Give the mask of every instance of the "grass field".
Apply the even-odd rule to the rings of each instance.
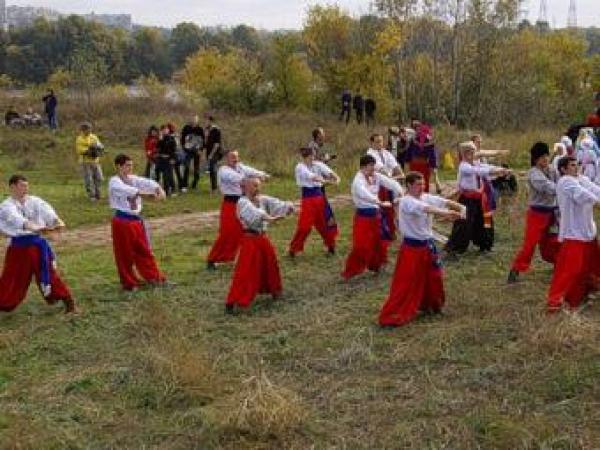
[[[505,286],[506,271],[523,231],[524,192],[516,200],[502,202],[497,219],[497,248],[490,256],[480,256],[474,251],[446,267],[447,308],[444,317],[421,320],[395,331],[381,331],[376,325],[377,313],[388,292],[392,266],[378,276],[368,274],[345,284],[339,275],[350,243],[351,210],[337,209],[342,231],[338,254],[328,258],[313,234],[305,254],[292,261],[284,256],[295,225],[293,217],[272,228],[270,234],[279,251],[284,283],[284,299],[274,303],[261,297],[247,314],[232,317],[222,314],[232,268],[226,265],[214,273],[204,271],[204,261],[215,232],[177,234],[154,240],[154,249],[163,269],[179,284],[174,290],[144,290],[131,296],[120,292],[110,248],[91,245],[84,251],[64,245],[58,255],[60,267],[85,312],[79,318],[65,318],[59,309],[43,304],[33,286],[29,298],[16,312],[0,315],[0,449],[141,448],[171,449],[254,448],[574,449],[600,448],[600,313],[593,307],[578,315],[544,315],[544,297],[552,270],[538,259],[533,270],[516,286]],[[50,199],[72,227],[108,221],[107,206],[87,206],[74,161],[68,157],[69,134],[24,136],[19,141],[1,131],[1,177],[18,168],[33,180],[33,190]],[[147,206],[147,216],[168,215],[185,208],[195,211],[217,208],[218,198],[207,198],[205,183],[202,193]],[[270,184],[265,191],[286,197],[296,196],[290,179]],[[277,173],[281,162],[268,155],[253,155],[248,159]],[[330,126],[343,142],[363,139],[356,129],[338,131],[334,123]],[[277,120],[250,118],[244,127],[267,127]],[[133,143],[112,144],[140,154]],[[240,131],[240,141],[258,139]],[[294,127],[292,138],[299,139],[300,131]],[[350,171],[350,164],[339,169],[344,174]],[[280,125],[274,136],[284,136]],[[304,127],[314,119],[301,119]],[[514,161],[525,160],[520,152]]]

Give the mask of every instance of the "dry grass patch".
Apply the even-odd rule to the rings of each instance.
[[[258,439],[267,438],[273,438],[284,439],[286,435],[300,431],[308,416],[308,412],[299,396],[290,389],[276,385],[268,378],[264,370],[259,369],[258,373],[243,381],[236,392],[211,406],[210,415],[216,424],[222,428],[251,436]]]

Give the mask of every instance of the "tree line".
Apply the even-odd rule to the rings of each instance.
[[[183,22],[171,30],[143,27],[132,32],[108,28],[73,15],[51,23],[41,18],[30,27],[11,31],[0,35],[0,69],[5,84],[17,79],[20,84],[78,80],[83,85],[91,78],[102,84],[129,83],[142,77],[154,77],[162,81],[172,80],[194,96],[203,98],[211,107],[235,112],[256,113],[281,108],[335,111],[344,88],[376,99],[380,118],[404,121],[413,116],[434,123],[445,122],[491,130],[502,127],[519,128],[575,121],[590,108],[592,93],[600,88],[600,28],[551,30],[547,24],[517,23],[518,1],[514,0],[378,0],[373,3],[377,13],[354,18],[336,6],[314,6],[308,10],[302,31],[262,32],[245,25],[229,28],[207,28]]]

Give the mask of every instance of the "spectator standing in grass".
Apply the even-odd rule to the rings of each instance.
[[[575,309],[579,307],[590,292],[598,288],[600,269],[600,258],[597,237],[597,228],[594,219],[594,207],[600,203],[600,188],[593,183],[586,177],[578,174],[578,167],[577,160],[572,157],[562,157],[558,164],[560,177],[556,185],[556,194],[560,215],[559,238],[561,246],[556,259],[556,263],[547,297],[547,305],[549,313],[560,311],[566,301],[570,309]]]
[[[365,106],[364,99],[360,93],[358,93],[354,96],[353,103],[353,108],[355,111],[357,123],[360,125],[362,123],[364,114],[364,110]]]
[[[221,208],[218,236],[209,253],[207,260],[207,270],[214,270],[217,263],[233,262],[238,252],[243,233],[242,226],[237,216],[237,204],[242,195],[242,184],[246,178],[255,177],[264,182],[270,176],[262,171],[255,169],[240,162],[239,153],[235,151],[228,151],[225,156],[225,164],[220,167],[218,171],[219,187],[223,197]]]
[[[176,196],[173,169],[174,163],[177,157],[177,143],[168,126],[166,125],[161,125],[159,139],[157,144],[156,165],[156,177],[157,181],[162,180],[164,190],[167,196]]]
[[[323,162],[315,160],[314,151],[307,147],[299,149],[303,161],[298,163],[295,169],[296,184],[301,188],[301,206],[296,231],[289,246],[289,255],[293,257],[303,251],[305,242],[313,227],[318,231],[329,254],[335,254],[335,241],[338,234],[338,229],[332,209],[325,195],[323,185],[330,183],[340,184],[340,177]]]
[[[168,131],[174,142],[175,153],[175,157],[171,159],[171,162],[173,173],[177,182],[177,188],[179,191],[184,193],[187,192],[187,188],[184,187],[183,177],[181,171],[182,165],[185,159],[183,149],[179,147],[177,131],[176,125],[170,122],[167,125]]]
[[[223,146],[221,129],[215,124],[214,116],[208,116],[208,123],[205,131],[206,141],[206,156],[208,163],[208,167],[210,178],[211,190],[212,194],[216,192],[218,187],[217,178],[217,166],[223,155],[224,150]]]
[[[406,177],[407,194],[400,199],[398,221],[403,240],[397,258],[396,266],[388,298],[380,311],[379,324],[384,327],[395,327],[403,325],[417,317],[420,312],[426,314],[440,314],[445,301],[442,265],[434,240],[432,227],[433,215],[451,221],[461,218],[464,213],[464,206],[436,195],[432,195],[424,192],[424,177],[418,172],[409,172]]]
[[[536,246],[539,246],[541,256],[545,261],[554,264],[559,247],[558,237],[554,230],[558,224],[557,217],[558,208],[556,201],[556,184],[558,180],[558,174],[550,163],[550,157],[549,146],[542,142],[536,142],[530,150],[531,168],[528,173],[529,207],[526,218],[524,241],[519,252],[515,258],[508,276],[508,283],[515,283],[518,279],[519,274],[529,271]]]
[[[267,224],[275,222],[292,213],[294,209],[292,202],[281,201],[273,197],[260,194],[261,183],[259,178],[252,177],[246,179],[244,183],[244,196],[237,202],[237,214],[243,229],[240,250],[226,302],[225,312],[229,314],[233,313],[235,307],[248,308],[259,293],[269,294],[275,299],[280,297],[282,290],[281,277],[275,249],[266,234]]]
[[[158,173],[156,169],[156,161],[158,150],[159,135],[160,135],[159,129],[153,124],[148,130],[147,135],[144,141],[144,147],[146,163],[144,173],[145,178],[150,178],[153,170],[155,174],[155,178],[159,179],[158,178]]]
[[[49,305],[61,301],[65,304],[65,313],[77,312],[74,300],[68,287],[61,279],[56,270],[56,262],[51,246],[42,234],[58,230],[65,226],[64,222],[59,218],[52,206],[40,198],[28,194],[29,186],[27,179],[21,175],[13,175],[9,181],[10,197],[0,204],[0,231],[11,239],[7,249],[0,279],[0,311],[13,311],[26,297],[32,276],[36,279],[40,292]]]
[[[92,133],[92,124],[85,122],[79,126],[79,133],[75,141],[75,149],[78,156],[84,180],[84,184],[87,194],[91,201],[96,201],[100,199],[101,184],[103,180],[103,175],[100,160],[104,152],[104,148],[97,135]]]
[[[352,97],[351,92],[347,89],[345,89],[342,94],[341,101],[341,112],[339,118],[340,122],[345,117],[346,126],[349,123],[350,119],[352,103]]]
[[[313,151],[314,157],[315,160],[328,164],[331,160],[336,158],[336,155],[331,155],[326,151],[325,146],[325,132],[322,127],[318,127],[312,130],[312,140],[308,143],[307,147]]]
[[[394,180],[375,171],[376,161],[372,155],[365,155],[360,158],[360,168],[353,181],[351,190],[353,202],[356,208],[353,225],[352,246],[351,252],[347,258],[342,277],[347,280],[368,270],[378,273],[385,262],[385,249],[382,240],[381,227],[381,208],[392,208],[392,203],[388,201],[381,201],[378,195],[381,187],[391,190],[398,199],[403,193],[402,187]]]
[[[375,119],[376,103],[374,99],[370,97],[368,97],[365,101],[365,118],[367,127],[373,127],[375,124]]]
[[[111,225],[114,256],[122,288],[127,291],[133,291],[137,289],[141,282],[134,271],[134,266],[139,275],[147,282],[154,286],[171,286],[159,269],[152,252],[146,228],[141,215],[142,207],[142,197],[148,197],[160,200],[165,199],[165,193],[156,181],[146,178],[133,175],[133,162],[129,156],[121,154],[116,157],[114,161],[117,174],[109,180],[109,197],[110,207],[114,210],[114,214]]]
[[[425,192],[429,192],[430,188],[430,178],[433,175],[437,193],[441,193],[441,185],[438,177],[437,164],[437,155],[433,140],[431,129],[425,125],[419,124],[416,136],[410,143],[404,156],[405,163],[407,163],[410,171],[417,171],[423,175],[425,183]]]
[[[187,189],[189,185],[190,165],[193,164],[193,178],[191,186],[192,189],[197,189],[198,182],[200,177],[200,164],[201,152],[204,147],[204,141],[205,139],[204,130],[200,124],[199,116],[195,115],[192,120],[183,127],[181,131],[181,146],[184,151],[183,171],[182,180],[182,190]]]
[[[57,112],[58,100],[51,88],[46,95],[42,99],[44,105],[44,109],[47,116],[49,128],[52,130],[56,130],[58,126],[57,117]]]

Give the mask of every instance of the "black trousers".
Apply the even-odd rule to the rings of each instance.
[[[461,195],[458,202],[466,206],[466,219],[461,219],[454,222],[451,235],[445,247],[448,252],[459,253],[464,253],[467,249],[470,242],[477,246],[483,251],[492,250],[494,239],[494,235],[493,220],[490,228],[484,227],[484,219],[481,201],[478,199],[467,198]]]
[[[149,159],[147,159],[146,162],[145,170],[144,171],[144,175],[146,178],[150,178],[152,167],[156,166],[155,165],[155,162]],[[158,174],[156,168],[155,169],[155,178],[159,177],[158,176]]]
[[[366,125],[370,127],[375,125],[375,120],[374,113],[372,112],[367,112],[366,115]]]
[[[183,163],[183,173],[180,188],[188,188],[189,185],[190,167],[193,163],[193,172],[192,189],[196,189],[197,187],[200,175],[200,155],[198,151],[186,151],[185,156]]]
[[[175,190],[175,185],[173,173],[173,166],[168,158],[159,158],[158,157],[156,161],[155,172],[156,170],[156,179],[158,183],[162,179],[163,187],[167,195],[171,195]]]
[[[350,113],[351,115],[350,107],[348,106],[342,106],[342,109],[339,118],[339,120],[342,120],[344,117],[345,115],[345,120],[346,124],[348,124],[350,120]]]
[[[363,120],[363,110],[356,110],[356,119],[358,124],[361,124]]]

